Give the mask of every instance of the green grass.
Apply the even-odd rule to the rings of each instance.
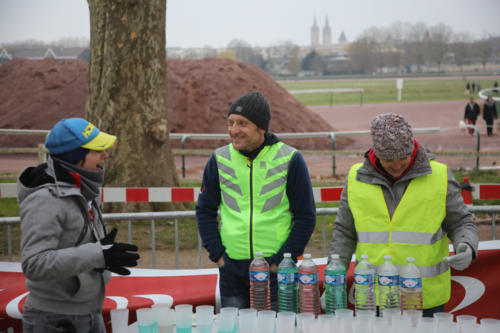
[[[396,79],[381,79],[377,80],[365,79],[357,80],[336,80],[314,81],[281,81],[280,83],[285,89],[290,90],[328,89],[333,88],[364,88],[363,103],[380,103],[397,102],[398,91],[396,87]],[[466,81],[460,78],[451,78],[449,79],[404,79],[402,94],[402,102],[438,101],[463,100],[469,96],[464,95]],[[329,105],[331,96],[330,93],[317,93],[313,94],[294,94],[295,98],[307,106],[320,105]],[[333,93],[333,105],[348,104],[360,104],[360,93]],[[480,82],[482,89],[493,87],[493,82],[499,79],[495,77],[487,78],[475,79],[474,82]]]

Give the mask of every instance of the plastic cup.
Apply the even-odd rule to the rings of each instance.
[[[307,325],[307,321],[314,318],[314,314],[310,313],[300,313],[296,315],[297,322],[297,326],[298,332],[303,332],[304,322],[305,320]]]
[[[212,333],[213,324],[214,310],[214,306],[210,305],[202,305],[196,307],[196,320],[197,332],[200,333]]]
[[[496,333],[500,332],[500,320],[492,318],[484,318],[480,320],[481,333]]]
[[[335,316],[338,318],[349,317],[353,317],[354,313],[354,311],[350,309],[338,309],[336,310],[335,311]]]
[[[257,321],[258,332],[261,333],[274,333],[275,328],[276,316],[276,312],[271,310],[264,310],[258,312]]]
[[[436,320],[432,317],[421,317],[417,323],[417,333],[426,333],[433,332],[436,326],[435,321]]]
[[[112,331],[115,332],[126,332],[128,328],[128,324],[129,310],[127,309],[114,309],[110,311],[110,312]]]
[[[154,313],[155,319],[158,324],[158,333],[173,333],[174,331],[175,315],[175,311],[171,308],[170,304],[154,304],[152,307]]]
[[[319,331],[322,332],[329,332],[332,330],[333,330],[335,320],[335,316],[332,314],[325,314],[323,315],[319,315],[318,318],[319,323],[320,327]]]
[[[227,312],[221,312],[217,315],[216,320],[217,333],[233,333],[235,329],[235,316],[230,312],[225,311]]]
[[[277,314],[276,329],[277,333],[287,333],[294,332],[295,330],[295,319],[296,315],[294,312],[288,311],[284,311],[286,312],[278,312]]]
[[[234,318],[234,324],[233,331],[235,332],[237,331],[238,319],[237,321],[238,313],[239,311],[237,307],[225,307],[220,309],[220,312],[223,313],[230,315]]]
[[[441,326],[445,323],[453,322],[453,314],[444,312],[436,312],[438,313],[434,313],[433,316],[435,320],[435,327],[439,328]]]
[[[193,319],[192,304],[180,304],[175,306],[176,331],[179,333],[190,333],[192,329]]]
[[[383,317],[375,317],[372,322],[373,326],[373,333],[385,333],[388,331],[388,327],[389,327],[387,318]]]
[[[438,333],[459,333],[459,327],[457,323],[453,322],[444,321],[438,324],[440,325],[436,328],[435,332]]]
[[[407,317],[410,318],[411,324],[412,327],[416,327],[419,320],[422,316],[423,315],[423,311],[417,310],[405,310],[403,313],[403,317]]]
[[[153,333],[157,332],[158,328],[158,325],[155,319],[154,313],[152,308],[141,308],[136,310],[137,319],[138,325],[138,332],[141,333]]]
[[[477,318],[476,316],[468,315],[460,315],[456,316],[456,321],[459,325],[464,324],[468,324],[472,323],[476,324],[477,322]]]
[[[396,333],[397,332],[408,332],[411,327],[411,318],[409,317],[398,316],[394,316],[390,319],[392,319],[391,328],[392,326],[392,332]]]
[[[314,318],[306,318],[304,322],[303,320],[303,333],[316,333],[321,332],[320,328],[320,324],[319,320],[313,317]]]
[[[238,322],[239,332],[242,333],[252,333],[255,331],[257,319],[257,310],[255,309],[240,309],[239,311]]]

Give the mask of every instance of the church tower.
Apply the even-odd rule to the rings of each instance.
[[[328,16],[326,16],[325,23],[323,30],[323,45],[330,45],[332,44],[331,31],[330,26],[329,28]]]
[[[314,17],[314,21],[313,25],[311,29],[311,47],[313,48],[319,45],[319,28],[316,21],[316,17]]]

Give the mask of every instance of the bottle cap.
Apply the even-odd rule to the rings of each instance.
[[[339,255],[337,254],[332,254],[331,257],[333,259],[339,259]]]
[[[309,253],[307,253],[303,255],[303,258],[306,259],[310,259],[311,258],[311,254]]]
[[[263,252],[261,251],[257,251],[256,253],[256,257],[262,257],[263,256]]]
[[[361,257],[361,259],[368,259],[368,255],[366,254],[362,254]]]
[[[284,253],[283,256],[285,258],[291,258],[291,253]]]
[[[389,255],[385,255],[384,258],[386,260],[391,260],[391,256]]]
[[[412,257],[407,257],[406,261],[407,259],[407,262],[413,262],[416,260]]]

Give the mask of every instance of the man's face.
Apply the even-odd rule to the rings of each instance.
[[[80,161],[78,165],[84,169],[90,170],[93,171],[100,170],[102,169],[102,165],[109,155],[106,151],[100,151],[90,150],[87,154],[84,161]]]
[[[264,136],[265,130],[258,127],[252,122],[246,118],[240,115],[235,114],[231,114],[228,119],[228,132],[231,138],[234,148],[238,150],[252,151],[259,147],[264,141]]]
[[[408,156],[408,157],[400,159],[392,160],[386,160],[379,158],[380,162],[382,166],[389,174],[395,178],[399,178],[408,167],[410,165],[411,161],[411,156]]]

